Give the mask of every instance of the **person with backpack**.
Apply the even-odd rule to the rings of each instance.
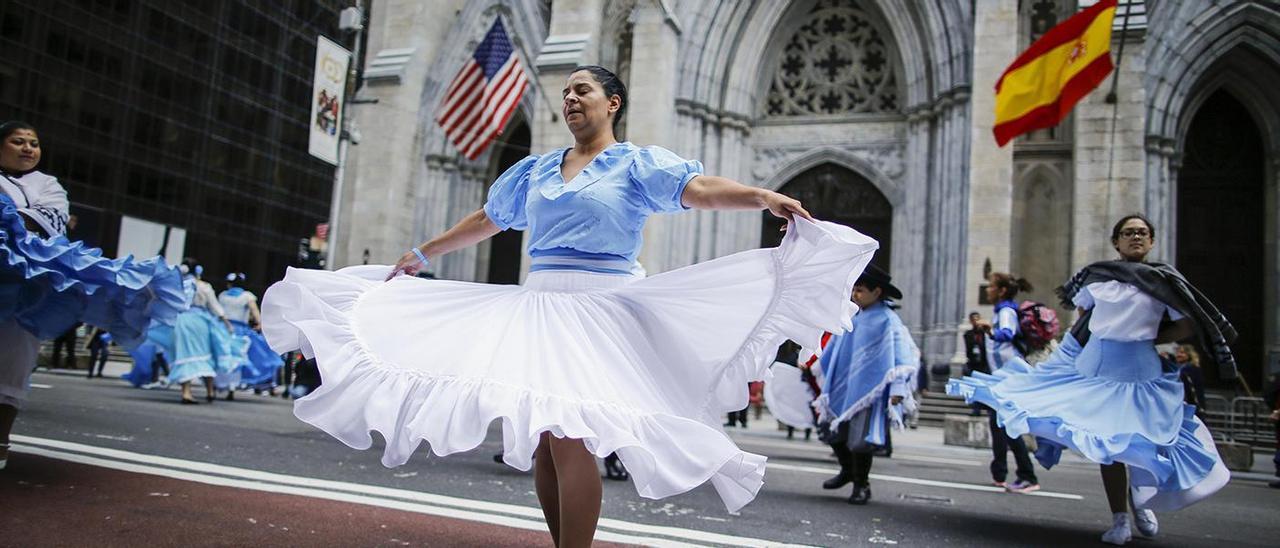
[[[1015,360],[1024,360],[1024,355],[1018,342],[1021,331],[1020,310],[1014,298],[1021,292],[1029,291],[1033,288],[1028,281],[1002,272],[996,272],[989,275],[986,295],[989,301],[995,303],[992,321],[978,320],[975,325],[986,334],[986,353],[989,371],[993,374]],[[993,456],[990,468],[994,484],[1013,493],[1030,493],[1040,489],[1028,448],[1021,437],[1010,436],[1003,426],[996,411],[987,406]],[[1015,472],[1016,480],[1012,483],[1006,483],[1008,471],[1007,454],[1011,449],[1014,453],[1016,468]]]
[[[1238,374],[1230,346],[1238,334],[1213,303],[1172,266],[1145,261],[1156,240],[1156,227],[1140,213],[1122,217],[1113,227],[1109,239],[1119,259],[1092,263],[1055,291],[1064,305],[1077,306],[1080,316],[1051,357],[1034,368],[1017,359],[990,375],[978,374],[949,382],[948,393],[993,406],[1009,433],[1037,435],[1036,457],[1046,469],[1058,463],[1063,449],[1072,449],[1099,466],[1113,525],[1100,537],[1105,544],[1124,545],[1132,539],[1134,527],[1143,536],[1154,537],[1160,528],[1154,511],[1173,511],[1201,501],[1225,486],[1231,476],[1218,454],[1210,431],[1183,400],[1184,391],[1176,370],[1164,366],[1155,345],[1195,338],[1224,381],[1234,380]]]

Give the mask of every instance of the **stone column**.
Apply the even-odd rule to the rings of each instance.
[[[996,270],[1007,269],[1010,261],[1010,221],[1012,210],[1012,143],[1003,148],[996,145],[992,132],[994,124],[994,83],[1017,54],[1017,3],[1000,0],[977,0],[975,6],[973,85],[976,92],[972,97],[967,233],[964,283],[962,289],[966,309],[978,308],[978,286],[983,283],[984,265],[988,259]]]
[[[677,57],[679,31],[674,20],[659,0],[645,0],[637,3],[632,14],[633,38],[630,70],[632,75],[629,91],[630,101],[627,116],[628,139],[639,146],[652,145],[671,147],[675,140],[675,112],[676,80],[671,75],[678,74]],[[640,261],[651,274],[668,270],[669,257],[667,253],[671,219],[659,215],[651,217],[646,224]]]
[[[1142,210],[1148,205],[1147,168],[1147,140],[1145,134],[1145,91],[1142,84],[1145,71],[1145,52],[1140,38],[1134,36],[1125,47],[1119,69],[1075,107],[1074,137],[1075,209],[1072,266],[1078,268],[1095,261],[1114,257],[1115,253],[1108,240],[1109,230],[1116,219],[1128,213]],[[1150,259],[1164,261],[1174,256],[1174,248],[1157,245]],[[1169,200],[1163,208],[1154,203],[1156,218],[1172,219],[1173,203]],[[1117,103],[1109,104],[1105,99],[1112,84],[1111,78],[1118,78]],[[1113,36],[1112,53],[1118,53],[1121,38],[1118,32]],[[1162,230],[1174,225],[1156,225]],[[1161,150],[1171,155],[1172,150]]]

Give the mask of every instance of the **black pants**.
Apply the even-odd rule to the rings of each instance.
[[[995,410],[989,410],[989,425],[991,433],[993,457],[990,467],[993,480],[1001,482],[1005,481],[1008,473],[1007,454],[1009,450],[1013,450],[1016,466],[1016,477],[1025,482],[1038,484],[1031,458],[1025,443],[1021,437],[1013,438],[1009,436],[1004,428],[997,425]]]
[[[735,412],[729,412],[728,415],[727,425],[732,427],[735,423],[739,424],[743,427],[747,427],[748,411],[748,407]]]
[[[169,373],[169,368],[164,354],[157,352],[152,363],[151,382],[158,382],[160,375],[160,371],[163,369],[165,377],[167,377]]]
[[[54,339],[52,354],[52,358],[51,367],[60,367],[75,368],[76,364],[76,353],[77,327],[73,327]],[[68,358],[65,363],[61,361],[62,351],[65,346]]]
[[[856,488],[869,485],[869,475],[875,454],[868,452],[852,452],[844,442],[840,443],[830,444],[836,455],[841,467],[842,473],[849,474]]]
[[[108,358],[109,352],[106,345],[95,345],[90,348],[90,360],[88,374],[89,377],[93,377],[96,363],[97,375],[101,377],[106,362]]]

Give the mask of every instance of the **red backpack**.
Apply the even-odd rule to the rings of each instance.
[[[1033,301],[1024,301],[1018,306],[1019,328],[1019,337],[1024,347],[1024,353],[1038,351],[1043,349],[1060,333],[1060,326],[1055,309],[1041,303]]]

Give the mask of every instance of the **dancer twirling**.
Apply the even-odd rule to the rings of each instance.
[[[261,319],[257,296],[242,287],[246,277],[244,273],[232,273],[227,275],[227,288],[217,298],[234,330],[234,334],[248,347],[238,365],[241,384],[252,388],[256,392],[266,391],[274,395],[277,373],[283,365],[280,355],[271,350],[265,339],[260,333]]]
[[[104,328],[120,346],[131,347],[140,342],[151,319],[172,322],[183,302],[178,273],[157,259],[142,261],[104,259],[99,249],[85,247],[82,242],[70,242],[63,235],[69,215],[67,194],[55,178],[35,170],[43,151],[34,126],[14,120],[0,125],[0,470],[7,464],[9,437],[16,416],[26,400],[30,377],[35,367],[39,340],[56,337],[80,321]]]
[[[1144,536],[1155,536],[1159,526],[1153,510],[1172,511],[1201,500],[1224,486],[1230,477],[1204,424],[1194,415],[1194,408],[1185,404],[1177,371],[1165,371],[1153,345],[1197,335],[1203,348],[1209,348],[1223,378],[1235,378],[1236,368],[1229,346],[1236,332],[1209,301],[1172,266],[1144,261],[1154,244],[1155,228],[1142,214],[1125,216],[1113,227],[1110,240],[1121,260],[1093,263],[1058,290],[1065,302],[1079,307],[1083,314],[1051,357],[1034,368],[1015,358],[991,375],[981,373],[948,382],[948,392],[991,406],[1011,437],[1030,432],[1040,438],[1036,456],[1047,468],[1057,463],[1062,448],[1071,448],[1100,465],[1114,524],[1102,537],[1103,542],[1120,545],[1130,541],[1133,522]],[[1135,520],[1128,514],[1132,502]]]
[[[825,431],[823,438],[833,449],[842,468],[837,475],[823,483],[824,489],[836,489],[852,482],[854,486],[848,503],[865,506],[871,498],[869,476],[875,450],[888,444],[887,431],[888,426],[901,428],[904,411],[916,407],[912,391],[919,362],[919,353],[902,322],[886,301],[903,298],[901,291],[892,284],[890,275],[874,266],[869,266],[855,284],[851,299],[862,311],[852,318],[852,330],[847,333],[835,335],[823,350],[820,361],[826,382],[815,405],[820,411],[819,420]]]
[[[683,160],[665,149],[617,142],[612,128],[627,106],[627,90],[613,73],[595,66],[573,70],[563,90],[563,116],[576,145],[517,162],[492,185],[486,204],[438,237],[407,252],[391,272],[413,274],[446,253],[477,243],[508,228],[527,229],[532,267],[524,286],[491,285],[395,276],[388,281],[388,267],[354,267],[335,272],[292,270],[263,297],[264,334],[277,352],[298,348],[317,358],[324,384],[294,405],[296,415],[356,448],[368,448],[374,429],[387,438],[383,464],[402,465],[423,440],[440,456],[471,449],[483,441],[490,422],[502,419],[505,462],[522,470],[535,466],[535,488],[554,542],[561,547],[589,545],[599,516],[602,483],[594,460],[616,451],[643,497],[660,498],[685,492],[709,480],[732,511],[750,502],[762,484],[765,458],[739,450],[720,427],[722,413],[746,407],[746,383],[761,376],[779,344],[789,338],[814,348],[821,332],[847,330],[853,309],[847,294],[878,244],[848,227],[810,220],[799,202],[778,193],[703,174],[700,162]],[[690,208],[760,210],[791,219],[790,228],[780,248],[753,250],[642,279],[635,267],[646,217]]]
[[[189,306],[178,318],[172,333],[172,348],[165,350],[165,354],[172,357],[168,382],[180,384],[182,404],[197,404],[191,389],[192,380],[201,379],[206,389],[206,401],[212,403],[216,397],[215,381],[220,379],[224,386],[230,386],[228,399],[233,399],[234,384],[239,380],[234,374],[248,343],[233,338],[234,330],[209,283],[202,280],[203,267],[193,258],[187,257],[180,266]]]

